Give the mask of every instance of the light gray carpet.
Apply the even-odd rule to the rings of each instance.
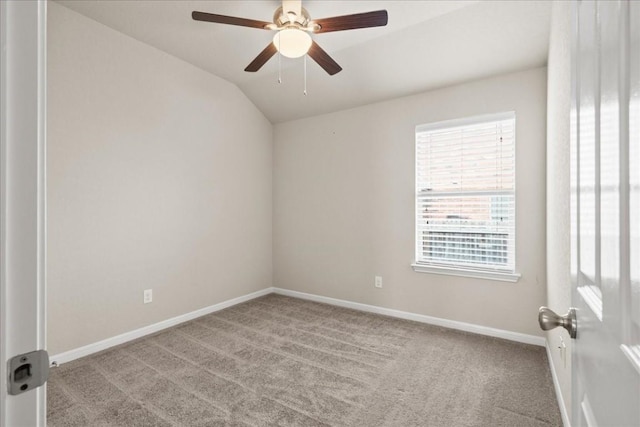
[[[48,387],[48,426],[251,426],[274,425],[303,426],[561,426],[545,349],[272,294],[189,322],[148,337],[52,369]]]

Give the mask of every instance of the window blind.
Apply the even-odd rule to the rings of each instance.
[[[514,272],[515,266],[515,114],[511,112],[420,126],[416,127],[416,263],[428,265]]]

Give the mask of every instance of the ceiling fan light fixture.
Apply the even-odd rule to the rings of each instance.
[[[290,58],[296,58],[304,56],[309,50],[312,44],[312,37],[306,32],[296,28],[287,28],[277,32],[273,39],[273,43],[277,50],[284,56]]]
[[[246,72],[256,72],[277,53],[290,58],[296,58],[303,57],[307,54],[322,68],[331,76],[343,70],[312,38],[310,33],[315,34],[384,26],[388,24],[388,14],[386,10],[382,10],[331,17],[312,21],[310,15],[301,5],[302,0],[282,0],[282,6],[278,7],[273,16],[273,22],[269,22],[197,11],[192,12],[192,20],[232,25],[267,30],[278,31],[272,40],[245,69]]]

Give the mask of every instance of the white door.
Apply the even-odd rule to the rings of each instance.
[[[572,420],[573,426],[640,426],[640,267],[639,234],[640,220],[639,199],[640,153],[640,1],[575,1],[574,11],[571,142],[571,168],[572,190],[571,199],[573,304],[577,312],[577,338],[573,346]]]
[[[44,291],[45,255],[45,154],[44,150],[45,122],[45,67],[46,3],[42,1],[1,1],[0,2],[0,144],[1,148],[0,175],[0,253],[0,427],[45,426],[45,387],[30,389],[21,383],[25,391],[18,395],[9,395],[7,388],[8,367],[6,362],[13,356],[45,348],[45,295]],[[35,371],[21,371],[29,378]]]

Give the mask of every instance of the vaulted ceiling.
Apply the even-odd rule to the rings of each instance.
[[[282,58],[282,83],[278,83],[278,57],[273,57],[257,74],[242,71],[273,38],[273,31],[193,21],[190,13],[195,10],[271,22],[274,11],[282,3],[278,0],[192,1],[95,1],[59,0],[64,6],[236,84],[272,123],[276,123],[353,107],[502,73],[545,65],[547,59],[551,1],[341,1],[303,0],[303,5],[314,19],[384,9],[390,14],[388,26],[313,35],[314,40],[342,66],[343,71],[331,77],[311,60],[307,60],[307,95],[303,95],[304,81],[304,60]]]

